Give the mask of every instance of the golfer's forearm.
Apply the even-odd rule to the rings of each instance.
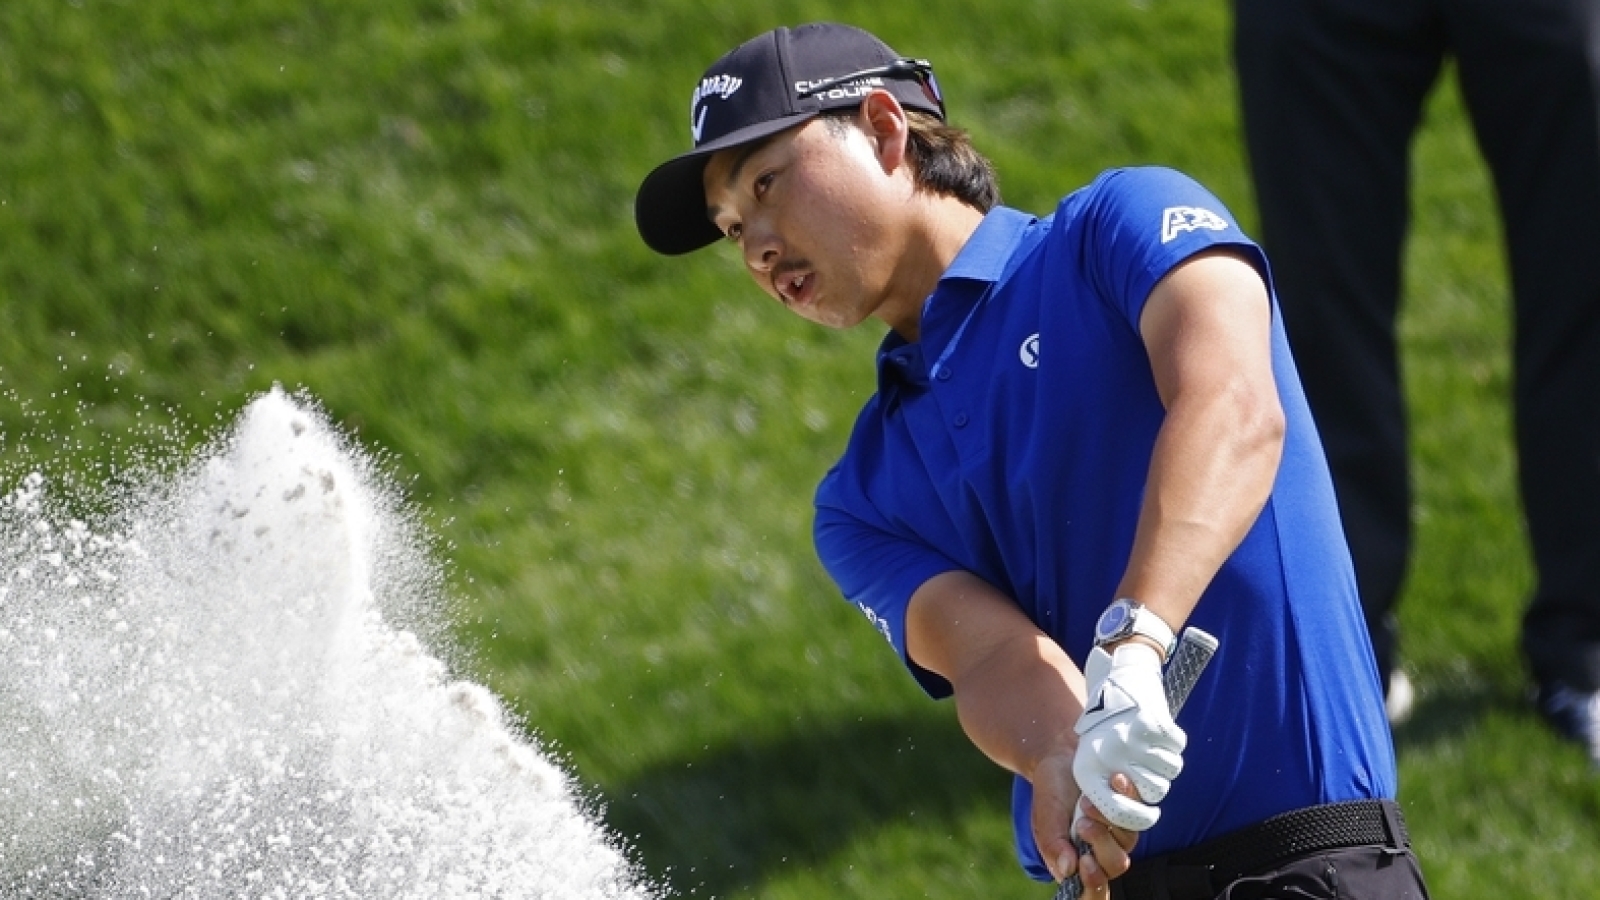
[[[1082,712],[1084,688],[1081,673],[1062,649],[1024,615],[1014,601],[972,574],[954,570],[932,578],[914,593],[907,613],[907,648],[914,662],[944,677],[953,685],[959,717],[968,736],[990,759],[1015,772],[1028,776],[1035,762],[1053,749],[1075,748],[1076,736],[1072,730]]]
[[[1133,548],[1119,594],[1140,600],[1176,628],[1181,626],[1224,561],[1233,552],[1258,517],[1274,482],[1282,450],[1284,419],[1277,399],[1242,390],[1174,404],[1157,440]]]
[[[1040,634],[1035,640],[1019,639],[1014,646],[1001,650],[989,662],[962,674],[954,687],[959,720],[970,740],[994,762],[1031,780],[1038,761],[1050,755],[1075,752],[1078,739],[1073,727],[1082,714],[1084,687],[1081,674],[1052,641]]]

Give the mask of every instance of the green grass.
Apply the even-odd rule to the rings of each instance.
[[[872,384],[873,328],[841,335],[817,330],[760,299],[723,249],[670,261],[646,251],[632,229],[632,191],[651,165],[684,148],[687,86],[726,47],[773,25],[826,17],[855,22],[936,63],[954,115],[994,157],[1008,203],[1040,211],[1108,165],[1159,162],[1189,170],[1254,222],[1233,101],[1226,3],[1170,0],[983,3],[784,2],[711,8],[685,0],[564,4],[534,0],[255,0],[219,6],[172,0],[7,0],[0,8],[0,457],[10,474],[38,465],[90,486],[171,457],[274,382],[307,389],[396,474],[438,538],[471,671],[511,702],[581,781],[645,868],[689,897],[1044,897],[1010,860],[1007,779],[965,742],[947,705],[926,702],[868,626],[837,597],[809,550],[809,498]],[[1399,732],[1403,800],[1437,898],[1503,893],[1574,897],[1594,882],[1600,854],[1600,789],[1577,751],[1550,738],[1526,710],[1515,626],[1531,577],[1517,509],[1507,422],[1506,285],[1492,198],[1452,87],[1444,86],[1420,140],[1404,334],[1418,486],[1418,551],[1402,608],[1406,657],[1422,692],[1417,719]]]

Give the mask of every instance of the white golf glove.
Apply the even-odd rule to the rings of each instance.
[[[1097,646],[1091,651],[1085,670],[1088,706],[1074,729],[1081,738],[1072,769],[1081,790],[1114,826],[1133,831],[1145,831],[1155,824],[1160,814],[1158,807],[1183,766],[1181,754],[1186,744],[1186,734],[1174,722],[1164,692],[1160,656],[1154,648],[1136,641],[1120,644],[1112,655]],[[1109,779],[1119,771],[1131,780],[1143,803],[1113,791]]]

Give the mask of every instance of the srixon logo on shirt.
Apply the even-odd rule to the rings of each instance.
[[[868,76],[858,80],[838,85],[809,96],[824,100],[850,99],[863,96],[871,90],[884,84],[883,78],[876,76]],[[817,79],[815,80],[797,80],[794,84],[794,89],[797,96],[805,96],[814,86],[826,83],[832,79]]]

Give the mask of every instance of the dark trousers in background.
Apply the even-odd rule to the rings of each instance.
[[[1425,102],[1447,56],[1454,59],[1476,138],[1493,177],[1508,246],[1514,305],[1514,406],[1520,489],[1538,580],[1523,622],[1523,649],[1538,682],[1560,681],[1585,692],[1600,690],[1600,101],[1600,0],[1235,0],[1235,51],[1245,129],[1267,251],[1296,360],[1329,457],[1364,605],[1385,683],[1395,661],[1394,606],[1411,550],[1411,492],[1396,337],[1402,251],[1408,221],[1409,153]]]

